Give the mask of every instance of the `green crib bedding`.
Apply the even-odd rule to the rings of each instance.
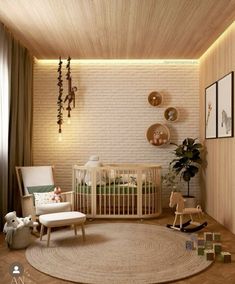
[[[99,194],[104,195],[114,195],[118,194],[125,195],[132,194],[136,195],[137,193],[137,187],[133,185],[129,186],[130,187],[120,184],[112,184],[108,185],[97,185],[96,188],[96,194],[99,195]],[[91,194],[91,186],[89,186],[85,184],[78,184],[76,187],[76,188],[75,192],[79,194]],[[155,193],[156,191],[156,186],[154,186],[151,184],[146,184],[146,187],[143,183],[142,188],[142,193],[144,194]]]

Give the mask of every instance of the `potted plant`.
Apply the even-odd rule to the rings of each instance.
[[[200,156],[200,150],[203,146],[201,144],[196,142],[197,139],[189,138],[185,138],[187,139],[184,139],[181,145],[173,144],[177,146],[177,147],[174,151],[174,153],[176,157],[170,164],[177,175],[180,174],[180,176],[186,183],[187,181],[187,195],[183,195],[185,196],[183,197],[187,199],[186,203],[186,207],[192,207],[196,206],[196,201],[194,196],[190,195],[190,180],[198,173],[200,164],[202,163],[202,160]]]
[[[162,175],[162,184],[164,185],[172,191],[178,191],[179,189],[179,181],[178,176],[175,170],[172,169],[171,165],[169,165],[168,172],[164,175]]]

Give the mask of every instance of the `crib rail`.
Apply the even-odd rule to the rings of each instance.
[[[127,165],[119,164],[113,165],[106,165],[102,167],[92,168],[81,166],[73,166],[73,185],[75,206],[75,210],[85,213],[89,218],[140,218],[155,217],[161,215],[161,167],[154,165],[135,165],[131,164]]]

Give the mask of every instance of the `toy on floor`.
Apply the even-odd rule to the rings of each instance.
[[[16,216],[16,212],[14,211],[5,215],[5,219],[6,223],[5,223],[3,231],[6,235],[5,239],[7,243],[9,248],[14,249],[21,249],[25,248],[30,244],[31,240],[30,238],[31,234],[31,230],[32,228],[37,226],[38,224],[37,222],[33,222],[31,216],[26,217],[24,218],[20,218]]]
[[[193,208],[185,208],[184,205],[184,200],[182,194],[179,192],[171,192],[169,207],[173,207],[176,205],[175,217],[173,225],[169,224],[167,224],[168,229],[169,228],[174,229],[184,232],[192,233],[202,229],[207,226],[207,222],[201,223],[193,221],[193,215],[198,215],[200,218],[202,214],[202,208],[198,205],[197,207]],[[185,223],[183,223],[183,217],[184,215],[188,215],[190,216],[190,220]],[[176,226],[176,222],[179,215],[180,220],[180,224]],[[194,225],[195,227],[190,228],[186,228],[190,225]]]

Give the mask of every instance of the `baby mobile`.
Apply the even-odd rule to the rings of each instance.
[[[71,70],[70,63],[71,59],[69,56],[67,60],[66,70],[67,68],[66,79],[68,82],[68,93],[64,99],[63,101],[63,89],[62,70],[62,66],[63,62],[59,56],[58,73],[58,81],[57,85],[59,89],[57,101],[57,123],[59,126],[59,131],[58,129],[59,135],[59,139],[61,142],[62,138],[62,133],[63,115],[64,103],[68,104],[67,105],[66,109],[68,113],[67,118],[68,116],[68,124],[70,124],[71,112],[72,108],[75,108],[75,92],[77,91],[77,87],[75,86],[72,87],[72,83]]]

